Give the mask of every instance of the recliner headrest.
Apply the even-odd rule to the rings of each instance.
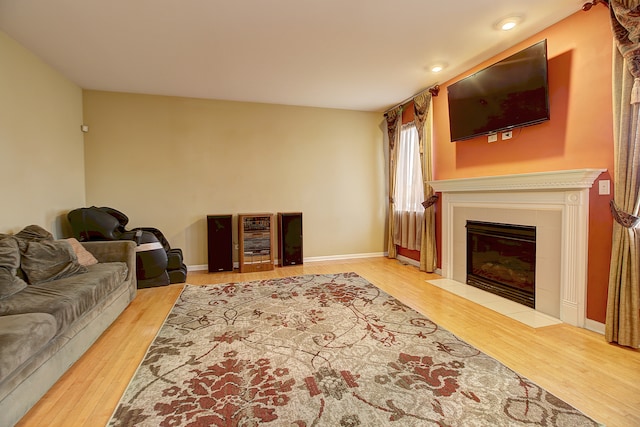
[[[120,221],[114,216],[98,208],[92,207],[90,208],[81,208],[70,211],[67,216],[73,231],[74,235],[79,241],[98,240],[118,240],[123,228]]]

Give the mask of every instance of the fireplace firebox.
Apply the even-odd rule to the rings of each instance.
[[[536,227],[511,224],[505,224],[476,221],[467,221],[467,284],[495,294],[535,309],[535,273],[536,251]]]

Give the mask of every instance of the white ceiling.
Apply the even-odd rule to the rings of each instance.
[[[82,88],[101,90],[371,111],[382,111],[426,88],[449,79],[579,10],[585,0],[226,0],[0,0],[0,29],[27,48]],[[496,31],[492,26],[502,18],[514,14],[524,16],[524,24],[509,32]],[[448,67],[439,74],[433,74],[429,68],[436,63],[447,63]]]

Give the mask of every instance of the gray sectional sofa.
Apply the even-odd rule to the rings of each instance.
[[[0,426],[13,426],[28,411],[65,372],[97,339],[137,295],[135,243],[130,241],[87,242],[80,244],[74,239],[55,240],[47,231],[37,226],[30,226],[15,235],[0,235]]]

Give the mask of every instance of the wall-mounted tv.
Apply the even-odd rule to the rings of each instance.
[[[459,141],[515,128],[537,124],[550,119],[548,88],[547,55],[547,43],[545,39],[474,74],[452,84],[448,88],[448,97],[451,141]]]

